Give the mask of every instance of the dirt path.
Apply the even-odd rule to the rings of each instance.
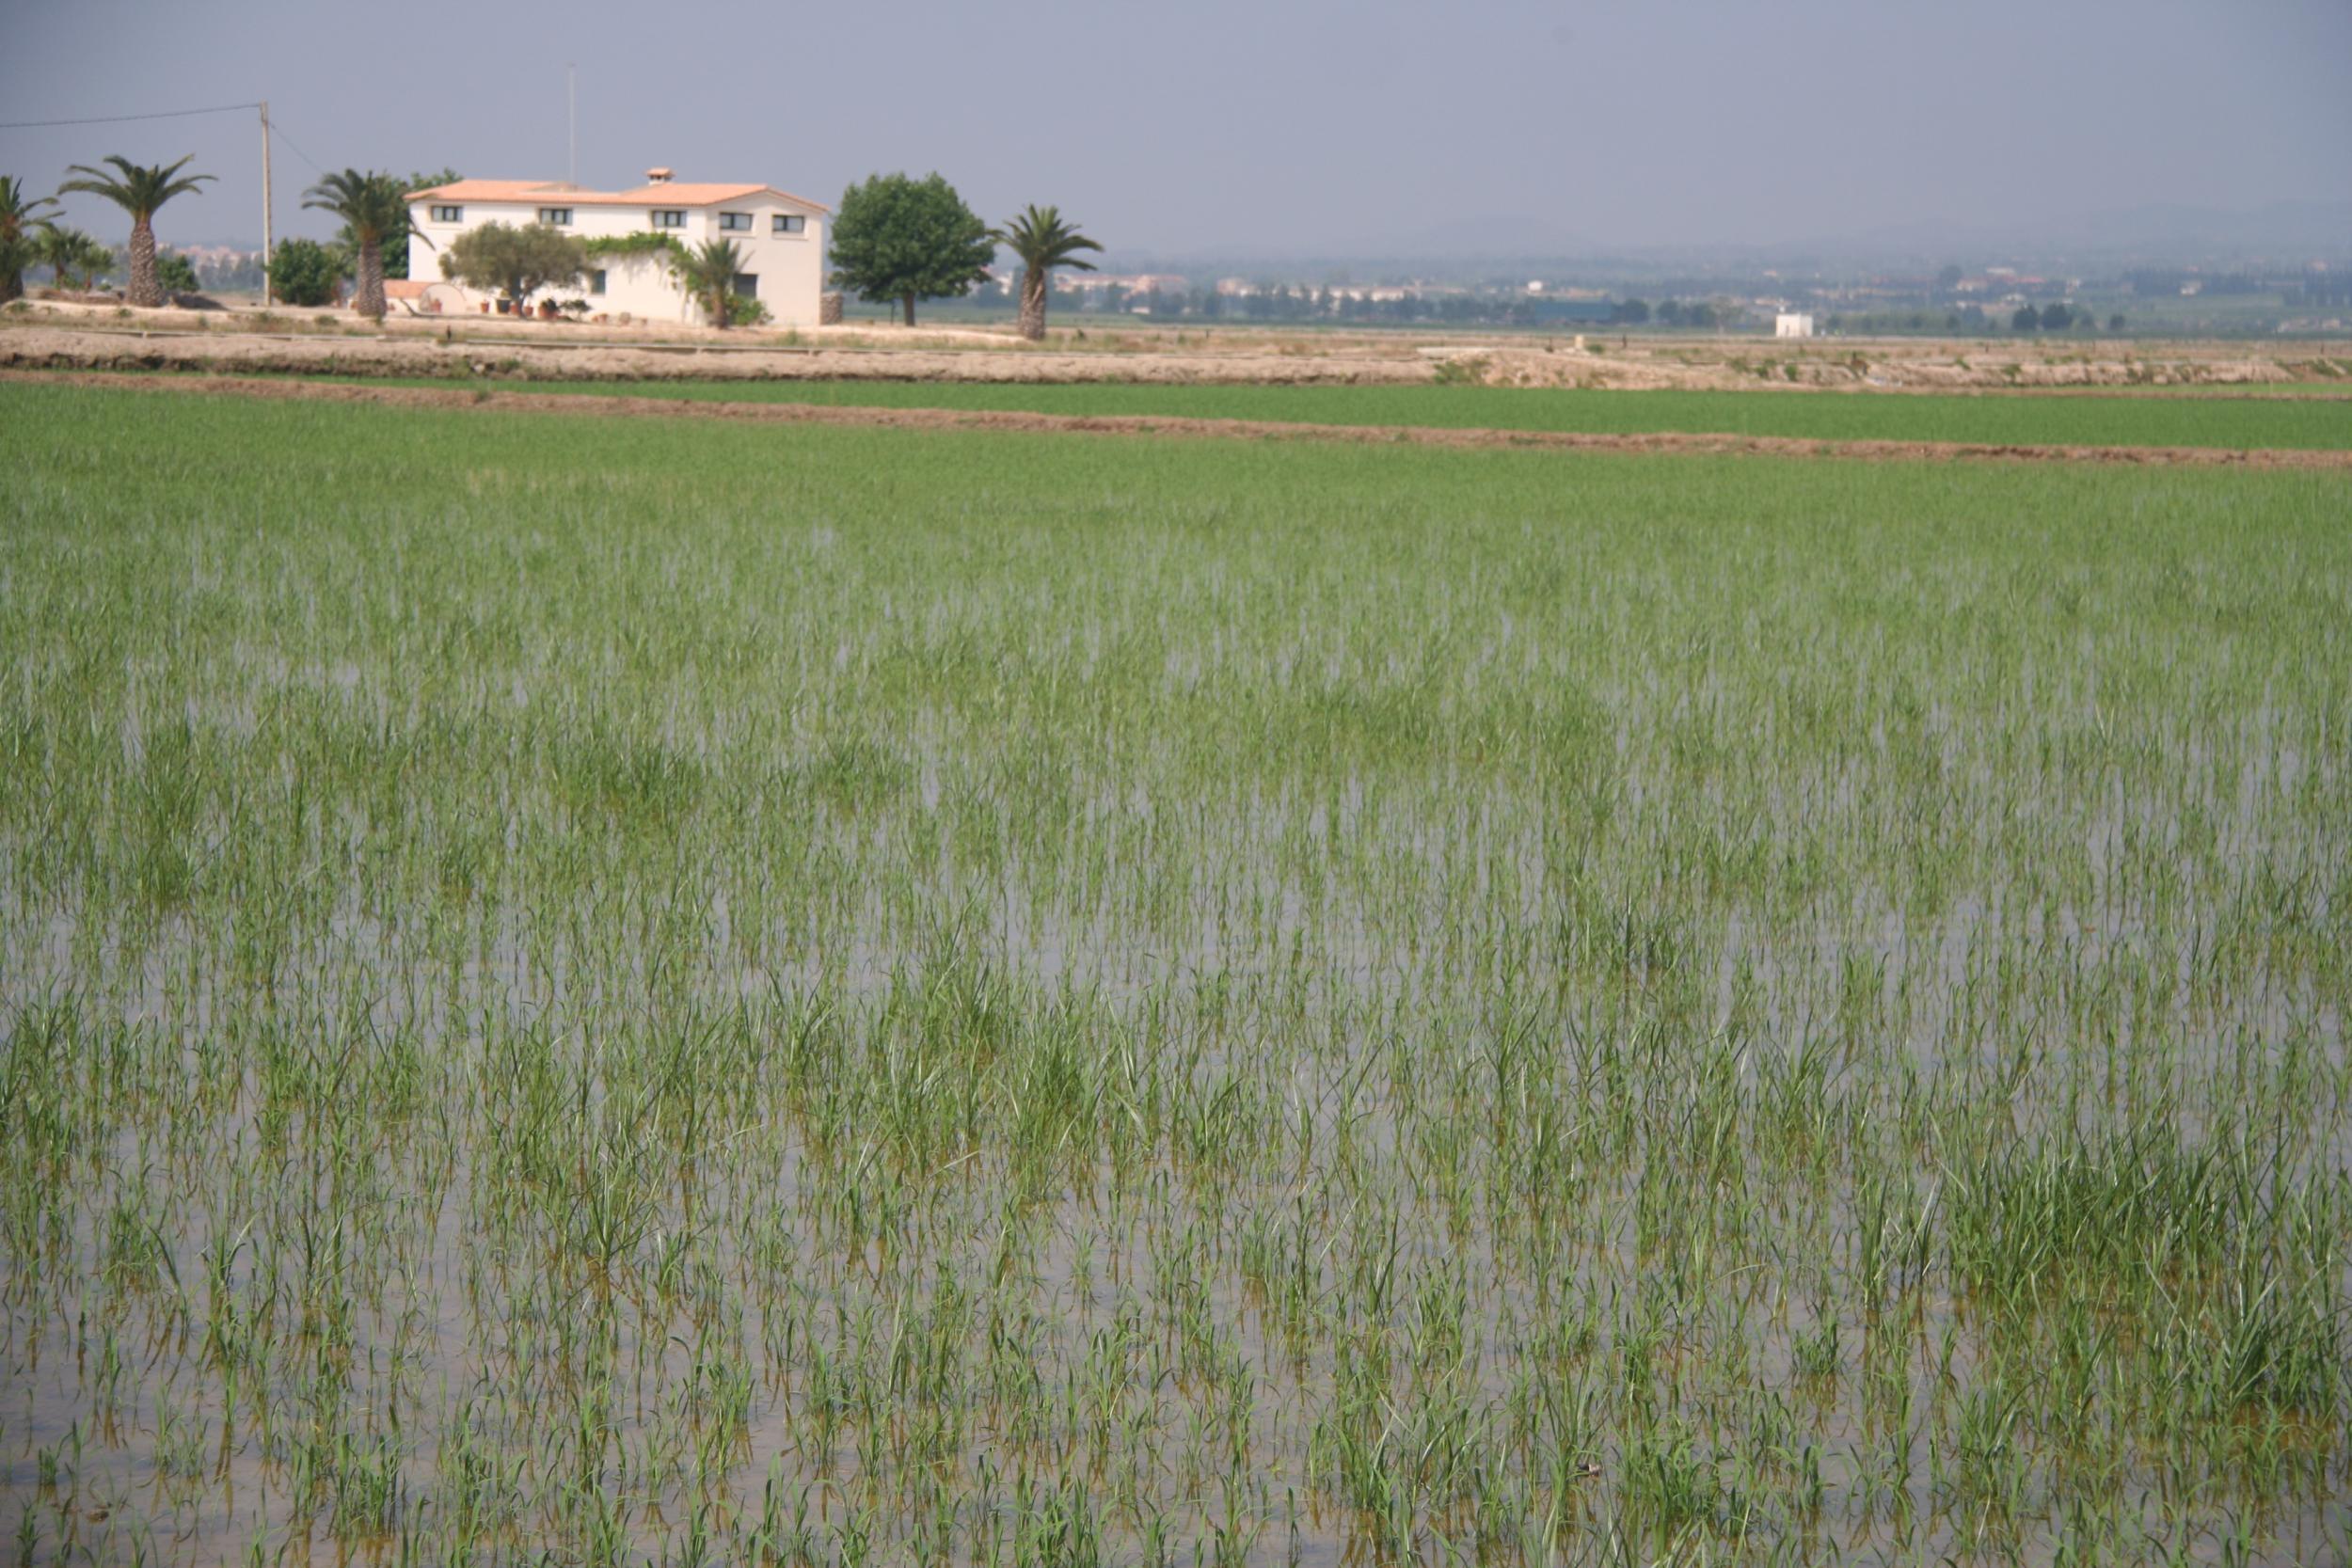
[[[1618,435],[1399,426],[1367,426],[1146,416],[1072,416],[1037,413],[691,401],[640,396],[384,386],[214,376],[141,377],[111,372],[0,370],[0,382],[40,386],[69,385],[143,393],[230,395],[266,401],[304,401],[405,408],[785,424],[1341,443],[1472,449],[1512,448],[1582,451],[1836,458],[1869,460],[1982,460],[2352,471],[2352,451],[2033,445],[1809,438],[1670,433]]]

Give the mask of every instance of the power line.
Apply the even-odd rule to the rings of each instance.
[[[209,107],[117,116],[91,117],[0,123],[0,130],[25,129],[120,122],[186,117],[257,109],[262,105],[256,102]]]
[[[323,177],[326,172],[323,167],[288,136],[274,119],[271,123],[271,134]]]

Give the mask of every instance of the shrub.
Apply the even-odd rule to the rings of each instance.
[[[201,285],[197,271],[185,255],[176,252],[162,252],[157,259],[158,283],[167,293],[196,293]]]
[[[297,238],[281,241],[272,252],[268,271],[271,289],[279,302],[299,306],[319,306],[331,303],[346,272],[343,258],[335,250],[311,240]]]

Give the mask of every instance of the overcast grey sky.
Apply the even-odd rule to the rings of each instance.
[[[1118,250],[1135,253],[1433,250],[1794,242],[1906,226],[2014,227],[2160,202],[2227,208],[2352,197],[2352,0],[1988,0],[1962,5],[1881,0],[1672,0],[1622,5],[1527,0],[1191,0],[1185,4],[909,0],[883,8],[597,0],[485,5],[0,0],[0,121],[169,109],[268,98],[284,135],[275,170],[280,232],[326,231],[298,202],[318,164],[562,179],[565,169],[565,62],[578,62],[580,172],[583,183],[631,182],[657,162],[690,179],[760,180],[831,204],[847,182],[874,170],[944,171],[992,219],[1032,200],[1057,203]],[[0,167],[48,190],[67,165],[119,151],[146,163],[190,152],[219,182],[164,214],[164,243],[259,237],[259,135],[250,115],[0,133]],[[119,237],[119,216],[77,198],[70,220]]]

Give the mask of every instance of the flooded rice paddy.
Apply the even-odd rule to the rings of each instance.
[[[727,427],[290,405],[0,387],[0,1553],[28,1563],[1303,1564],[2328,1562],[2346,1556],[2352,759],[2352,483],[2335,475],[1649,459]]]

